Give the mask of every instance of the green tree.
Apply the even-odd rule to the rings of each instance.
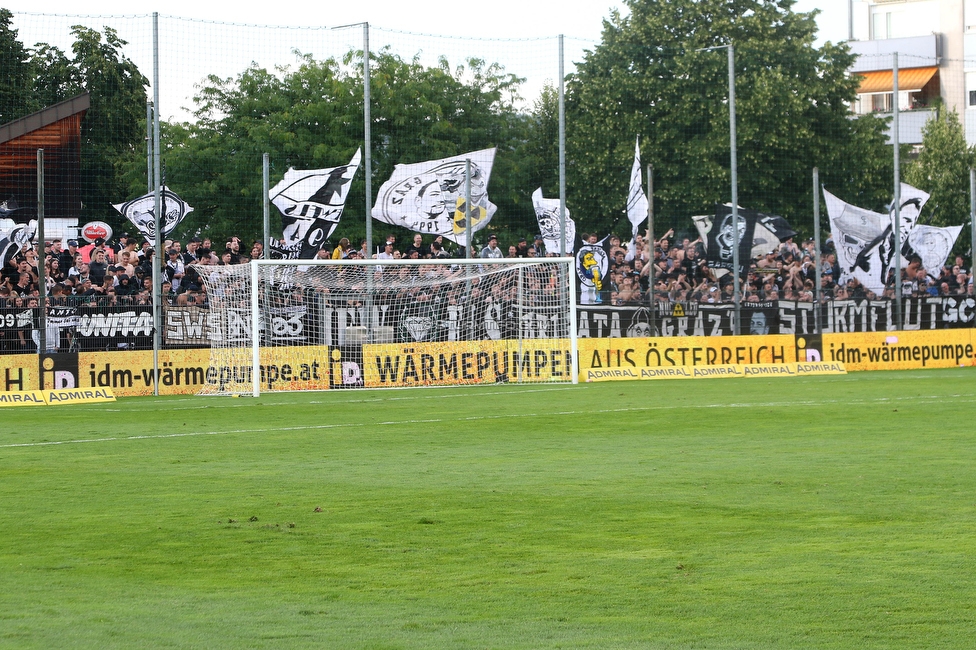
[[[36,109],[31,94],[31,69],[29,52],[18,39],[18,30],[11,28],[12,14],[8,9],[0,9],[0,125],[21,118]]]
[[[559,134],[558,89],[546,83],[533,105],[532,111],[528,118],[526,140],[517,154],[528,169],[528,184],[525,189],[530,193],[540,186],[545,197],[558,197],[559,183]]]
[[[259,237],[262,225],[262,153],[270,153],[272,184],[290,167],[305,169],[336,166],[349,160],[364,141],[361,52],[351,52],[342,60],[317,61],[300,53],[297,67],[274,72],[253,66],[233,79],[208,78],[195,98],[195,122],[165,126],[164,160],[170,185],[195,208],[182,231],[224,236],[236,233],[246,238]],[[504,225],[506,215],[531,212],[531,204],[516,178],[523,172],[512,154],[524,139],[526,119],[513,108],[520,79],[476,58],[453,70],[445,59],[431,68],[384,51],[372,55],[371,69],[372,194],[399,163],[416,162],[494,146],[499,148],[491,181],[491,198],[499,206],[498,225]],[[365,169],[361,169],[352,183],[342,223],[334,236],[358,239],[365,233]]]
[[[943,108],[927,122],[923,129],[922,149],[918,156],[905,170],[904,181],[931,194],[925,208],[929,223],[945,226],[968,223],[970,208],[970,191],[969,170],[976,165],[976,149],[967,146],[963,127],[956,112]]]
[[[680,230],[691,231],[690,215],[712,213],[714,203],[730,201],[730,161],[727,51],[722,47],[733,43],[735,56],[739,204],[784,215],[800,230],[812,230],[812,167],[820,166],[822,183],[853,202],[875,204],[886,196],[892,158],[884,143],[883,122],[873,117],[852,120],[849,107],[859,82],[846,73],[854,59],[845,46],[829,44],[814,48],[815,14],[792,12],[793,0],[628,0],[629,17],[615,12],[605,24],[601,43],[586,56],[569,83],[567,103],[571,171],[568,178],[571,207],[584,217],[583,228],[609,229],[622,220],[635,136],[641,136],[642,161],[654,164],[656,211]]]
[[[113,204],[129,198],[125,170],[131,167],[134,160],[141,160],[144,166],[146,88],[149,82],[122,50],[126,44],[112,28],[106,27],[104,33],[77,24],[71,29],[74,40],[70,57],[57,47],[40,42],[32,49],[30,63],[32,77],[30,85],[35,111],[85,92],[89,92],[91,105],[81,125],[82,217],[88,219],[104,219],[117,226],[128,227],[122,217],[112,208]]]

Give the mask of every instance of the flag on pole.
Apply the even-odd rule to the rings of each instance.
[[[279,245],[272,244],[271,257],[289,259],[312,259],[339,224],[352,180],[360,164],[362,150],[358,149],[348,164],[340,167],[309,170],[288,169],[282,180],[269,190],[269,198],[281,214],[282,221],[283,243]]]
[[[154,242],[156,225],[155,212],[155,200],[154,193],[148,193],[130,201],[113,206],[134,225],[148,242]],[[164,186],[161,189],[161,201],[164,214],[162,221],[162,237],[168,236],[193,209],[175,193]]]
[[[466,245],[466,160],[471,160],[471,233],[477,232],[488,225],[497,208],[488,199],[487,190],[496,149],[492,148],[442,159],[410,164],[398,164],[389,180],[380,187],[372,213],[374,219],[419,233],[445,237],[461,245]]]
[[[541,187],[532,194],[532,199],[539,226],[545,245],[547,254],[560,254],[560,235],[561,231],[560,204],[559,199],[548,199],[543,197]],[[565,221],[566,229],[564,235],[564,249],[566,254],[570,254],[574,251],[576,229],[567,207],[565,214]]]
[[[639,138],[635,143],[635,154],[632,168],[627,206],[627,215],[632,227],[632,239],[636,238],[640,224],[648,218],[648,200],[643,188],[642,172],[639,145]]]

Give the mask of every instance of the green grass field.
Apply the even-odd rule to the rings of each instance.
[[[469,648],[961,648],[976,644],[976,371],[958,369],[785,379],[623,382],[585,385],[306,393],[250,398],[128,398],[112,404],[0,410],[0,647]]]

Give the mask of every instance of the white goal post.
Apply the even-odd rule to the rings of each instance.
[[[259,396],[262,392],[501,383],[577,383],[579,375],[576,318],[576,292],[573,257],[554,258],[367,260],[253,260],[247,265],[195,266],[209,293],[211,343],[210,368],[201,394],[247,394]]]

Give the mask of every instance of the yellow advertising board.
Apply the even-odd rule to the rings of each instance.
[[[582,339],[578,340],[580,371],[600,369],[605,370],[650,367],[693,367],[792,363],[797,361],[794,335],[768,335],[763,336],[622,338]]]
[[[221,364],[211,366],[209,349],[189,349],[185,350],[164,350],[159,352],[159,395],[196,394],[207,384],[214,386],[249,383],[252,376],[249,354],[234,355],[241,363],[233,365]],[[78,383],[80,388],[111,388],[118,396],[152,395],[154,382],[152,351],[78,353]],[[321,390],[329,387],[329,349],[325,346],[264,349],[261,352],[261,390]]]
[[[489,383],[515,381],[530,382],[571,381],[572,359],[568,340],[533,339],[521,341],[484,341],[363,345],[364,386],[369,387],[399,387],[425,385],[443,385]]]
[[[976,365],[976,348],[974,350],[973,329],[944,329],[938,330],[862,333],[823,334],[823,362],[841,362],[850,370],[887,370],[954,367]]]
[[[39,371],[38,356],[34,354],[18,354],[14,355],[0,355],[0,392],[32,391],[39,389],[39,382],[38,375]]]
[[[80,404],[106,402],[115,402],[115,397],[111,389],[107,388],[101,388],[99,389],[52,389],[41,391],[45,401],[49,405]]]
[[[0,392],[0,408],[6,407],[25,406],[42,406],[46,405],[43,391],[34,390],[22,391]]]

